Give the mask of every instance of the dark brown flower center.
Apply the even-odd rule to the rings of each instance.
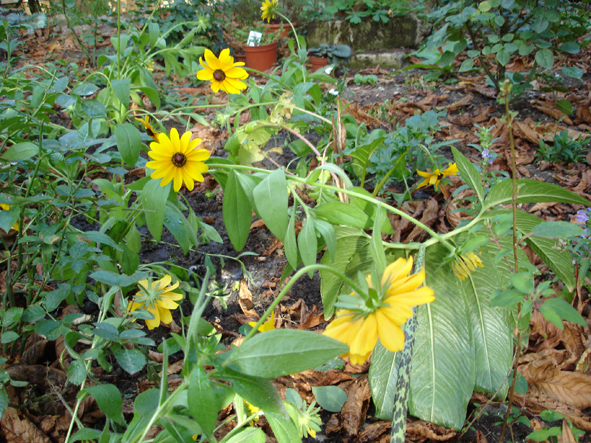
[[[219,69],[215,71],[214,70],[213,76],[215,80],[219,82],[223,81],[226,77],[225,72]]]
[[[186,163],[187,159],[185,155],[179,152],[178,152],[174,154],[172,158],[172,162],[175,166],[180,167],[181,167]]]

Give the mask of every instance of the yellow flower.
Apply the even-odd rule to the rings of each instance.
[[[421,183],[417,185],[417,189],[428,185],[433,185],[437,191],[439,184],[444,177],[451,175],[455,175],[458,173],[458,169],[455,163],[450,163],[447,169],[441,171],[437,169],[432,173],[424,172],[417,170],[418,175],[426,178]]]
[[[316,438],[316,431],[312,429],[308,426],[306,426],[308,434],[313,438]]]
[[[204,50],[205,63],[201,57],[199,61],[203,69],[197,72],[197,79],[205,81],[210,81],[213,92],[218,92],[220,89],[230,94],[239,94],[241,90],[248,86],[240,80],[248,78],[248,73],[239,66],[244,66],[244,62],[234,62],[234,58],[229,55],[230,49],[223,49],[218,59],[208,48]]]
[[[250,416],[251,415],[258,414],[249,422],[250,426],[254,426],[257,421],[259,420],[259,416],[263,414],[260,412],[260,408],[253,405],[247,401],[245,400],[244,402],[248,410]]]
[[[174,179],[174,189],[177,193],[184,182],[189,191],[194,190],[194,181],[203,182],[204,179],[202,174],[208,171],[208,166],[203,162],[210,157],[210,153],[205,149],[196,149],[197,145],[201,142],[201,139],[196,139],[191,141],[191,132],[187,132],[180,138],[177,130],[173,128],[170,134],[170,140],[166,134],[158,134],[158,141],[150,144],[151,151],[147,154],[154,160],[146,163],[147,167],[156,170],[150,175],[154,179],[162,179],[160,186],[165,186]]]
[[[258,329],[259,332],[264,332],[268,331],[276,329],[275,328],[275,315],[273,311],[270,316]],[[248,323],[251,327],[255,327],[257,322],[250,322]]]
[[[386,349],[392,352],[401,351],[404,347],[404,333],[400,327],[413,315],[411,308],[418,305],[433,302],[434,291],[427,287],[419,287],[423,284],[425,277],[424,269],[413,275],[409,275],[413,265],[413,259],[400,258],[386,267],[380,283],[381,288],[372,288],[372,280],[371,275],[366,278],[370,288],[370,292],[380,298],[376,300],[369,295],[363,310],[352,310],[344,309],[337,311],[335,320],[330,323],[323,334],[349,345],[349,352],[341,356],[349,356],[351,364],[363,364],[371,354],[377,343],[378,337]],[[360,298],[357,294],[352,293],[353,298]]]
[[[266,18],[269,23],[270,23],[271,19],[275,19],[275,13],[278,7],[278,0],[264,0],[262,3],[261,8],[262,12],[262,16],[263,22]]]
[[[137,120],[145,127],[146,131],[146,132],[151,138],[157,142],[158,142],[158,133],[155,132],[153,128],[149,122],[149,116],[146,115],[143,121],[142,119],[136,117],[136,121]]]
[[[6,204],[0,204],[0,210],[10,210],[10,205]],[[19,231],[19,228],[18,223],[15,223],[12,227],[11,229],[13,229],[17,231]]]
[[[455,261],[452,265],[452,269],[455,275],[462,280],[469,276],[471,272],[475,270],[476,266],[483,267],[481,259],[473,252],[469,252],[459,256],[455,258]]]
[[[135,294],[131,305],[131,312],[140,309],[145,309],[153,315],[155,319],[145,320],[147,326],[151,330],[159,326],[161,322],[167,324],[172,322],[171,310],[178,308],[176,301],[183,299],[183,295],[172,291],[179,286],[178,282],[169,287],[171,280],[171,276],[167,275],[161,279],[153,283],[146,280],[139,281],[140,288],[137,294]]]

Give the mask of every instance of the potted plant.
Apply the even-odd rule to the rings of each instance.
[[[238,41],[242,43],[242,48],[246,55],[246,66],[253,69],[264,72],[274,67],[277,63],[277,43],[280,37],[281,31],[270,33],[266,33],[260,24],[249,28],[242,28],[234,30],[232,33]],[[254,30],[255,37],[250,33]]]
[[[351,56],[353,50],[347,45],[330,45],[323,43],[316,47],[308,48],[308,53],[312,67],[312,71],[314,72],[329,64],[338,64],[342,61],[347,62]]]

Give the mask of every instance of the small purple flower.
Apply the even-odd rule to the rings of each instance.
[[[587,211],[581,211],[583,210],[577,211],[577,222],[582,223],[587,223],[589,220],[589,215],[586,213],[591,210],[591,208],[588,208]]]
[[[488,161],[489,165],[493,163],[493,159],[490,153],[489,149],[484,149],[482,152],[482,154],[483,160]]]

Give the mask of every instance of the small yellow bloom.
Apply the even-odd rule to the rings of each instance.
[[[438,169],[431,173],[417,170],[418,175],[426,178],[421,183],[416,186],[419,188],[430,185],[434,185],[435,190],[437,190],[441,180],[447,176],[451,175],[455,175],[458,173],[458,169],[455,163],[450,163],[447,169],[441,171]]]
[[[146,115],[143,121],[142,119],[136,117],[136,121],[137,120],[145,127],[146,131],[146,132],[151,138],[157,142],[158,142],[158,133],[155,132],[153,128],[149,122],[149,116]]]
[[[137,282],[140,286],[138,293],[134,295],[130,310],[145,309],[153,315],[155,319],[145,320],[147,327],[151,330],[159,326],[161,322],[167,324],[172,322],[172,317],[170,311],[179,307],[176,301],[183,299],[183,295],[172,291],[179,286],[178,282],[169,287],[171,280],[171,276],[167,275],[154,283],[144,280]]]
[[[147,154],[154,160],[146,163],[147,167],[155,170],[150,177],[154,179],[162,179],[160,186],[165,186],[174,179],[174,189],[177,193],[184,182],[189,191],[193,190],[195,181],[201,182],[205,181],[202,174],[208,171],[208,166],[203,162],[210,157],[210,153],[205,149],[196,149],[197,145],[201,143],[201,139],[191,140],[192,132],[185,132],[181,138],[176,129],[172,128],[169,138],[165,133],[158,134],[158,141],[150,144],[151,151]]]
[[[244,66],[244,62],[234,62],[234,58],[229,55],[230,51],[227,47],[220,54],[219,59],[207,48],[204,53],[205,63],[201,57],[199,62],[204,69],[197,72],[197,79],[205,81],[210,81],[213,92],[218,92],[220,89],[230,94],[239,94],[241,90],[248,87],[242,80],[248,78],[248,73],[239,66]]]
[[[384,294],[379,307],[368,314],[344,309],[337,311],[335,319],[327,327],[323,334],[349,345],[349,352],[341,356],[349,356],[351,364],[363,364],[371,354],[376,345],[379,338],[383,346],[391,352],[397,352],[403,350],[405,337],[401,327],[413,314],[411,307],[432,302],[434,298],[434,291],[427,287],[419,287],[423,284],[425,277],[424,269],[413,275],[409,275],[413,265],[413,259],[400,258],[386,267],[380,283],[381,287],[379,292]],[[371,276],[367,276],[367,281],[371,289]],[[353,292],[353,296],[359,296]]]
[[[263,22],[265,19],[270,23],[271,19],[275,19],[275,14],[277,10],[278,6],[278,0],[264,0],[261,6],[262,16]]]
[[[276,329],[275,328],[275,315],[273,311],[270,316],[258,329],[259,332],[264,332],[268,331]],[[252,327],[254,328],[256,326],[257,322],[249,322],[248,324]]]
[[[316,438],[316,431],[312,429],[308,426],[306,426],[308,434],[313,438]]]
[[[258,414],[249,422],[250,426],[254,426],[257,421],[259,420],[259,416],[262,415],[260,408],[253,405],[247,401],[245,400],[244,402],[248,410],[250,416],[251,415]]]
[[[0,204],[0,210],[6,210],[6,211],[10,210],[10,205],[6,204]],[[12,227],[11,229],[13,229],[17,231],[19,231],[19,228],[18,223],[15,223]]]
[[[475,270],[477,266],[482,268],[483,266],[481,259],[473,252],[469,252],[459,256],[455,258],[455,262],[452,265],[452,269],[455,275],[461,280],[463,280],[470,275],[471,272]]]

